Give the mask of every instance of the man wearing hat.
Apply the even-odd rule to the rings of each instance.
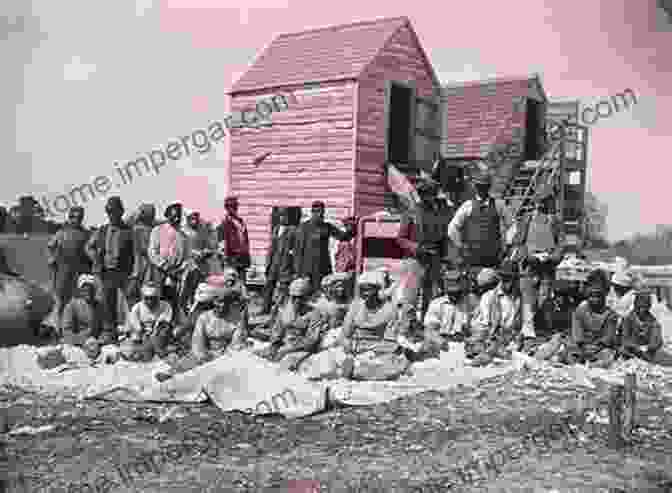
[[[472,364],[478,366],[487,364],[495,357],[509,357],[512,346],[520,342],[522,322],[521,311],[521,302],[519,286],[519,276],[517,264],[511,261],[505,261],[499,271],[500,283],[495,289],[487,292],[482,296],[478,309],[478,313],[472,324],[472,331],[474,335],[471,340],[472,344],[478,339],[484,343],[482,352],[478,355],[473,354],[480,347],[475,343],[472,350],[467,352],[472,356],[476,356]]]
[[[587,299],[580,303],[575,312],[572,323],[572,332],[565,357],[568,364],[585,363],[590,362],[604,368],[609,366],[614,361],[618,345],[617,334],[619,323],[619,317],[606,303],[606,296],[609,286],[609,281],[605,271],[595,270],[588,275],[586,282]]]
[[[325,205],[323,201],[314,201],[311,207],[311,218],[298,227],[296,237],[296,249],[294,257],[295,263],[294,276],[310,279],[311,291],[316,292],[320,287],[322,278],[333,272],[331,262],[329,246],[329,241],[332,237],[342,241],[347,241],[352,238],[353,232],[342,231],[332,224],[324,221]]]
[[[467,292],[466,280],[459,271],[447,270],[443,274],[443,296],[432,300],[424,319],[424,325],[427,330],[437,334],[441,339],[441,347],[446,349],[449,342],[461,342],[468,336],[473,313],[478,304],[478,299],[472,294]]]
[[[296,227],[290,224],[289,210],[286,208],[282,208],[279,213],[278,220],[279,224],[273,229],[271,243],[266,259],[266,284],[264,290],[264,301],[262,313],[266,314],[271,312],[276,288],[281,288],[277,291],[283,291],[282,296],[283,298],[289,284],[294,276],[294,254],[296,246]]]
[[[71,208],[68,212],[68,220],[64,225],[49,241],[47,246],[48,252],[48,264],[52,271],[53,287],[57,303],[56,313],[60,319],[65,308],[74,295],[78,277],[82,274],[90,271],[91,261],[87,256],[85,247],[90,236],[89,232],[82,226],[84,215],[84,209],[78,206]]]
[[[234,196],[230,196],[225,199],[224,205],[226,213],[220,224],[216,227],[216,234],[219,247],[220,257],[223,265],[230,266],[236,269],[244,285],[246,273],[251,264],[250,245],[248,231],[245,222],[238,214],[239,206],[238,198]]]
[[[178,301],[182,285],[182,280],[190,253],[190,245],[188,239],[181,226],[183,209],[181,202],[168,205],[165,211],[166,222],[155,227],[151,232],[148,250],[148,258],[157,271],[158,284],[161,288],[163,297],[169,301],[175,312],[185,307],[180,307]]]
[[[294,372],[304,360],[317,351],[321,334],[326,332],[327,323],[325,317],[315,308],[308,303],[311,293],[312,295],[311,284],[308,279],[301,278],[293,281],[289,287],[289,296],[285,303],[280,309],[274,323],[270,345],[259,353],[260,356],[280,363],[283,368]]]
[[[448,234],[454,244],[460,251],[460,259],[468,267],[494,267],[498,266],[505,250],[506,231],[512,223],[512,219],[502,200],[496,200],[490,196],[491,176],[485,169],[481,169],[471,180],[476,194],[473,199],[465,201],[459,208],[452,219],[448,227]]]
[[[437,208],[435,198],[439,188],[439,184],[433,180],[425,178],[416,186],[421,201],[413,219],[405,215],[402,221],[399,234],[398,242],[402,249],[410,256],[414,256],[424,269],[421,283],[422,295],[422,315],[426,312],[430,302],[434,297],[440,285],[441,271],[441,262],[447,253],[447,230],[450,219],[450,211],[446,209],[441,210]]]
[[[119,306],[124,304],[130,278],[134,264],[134,244],[133,231],[123,220],[124,207],[120,197],[114,196],[108,199],[105,209],[109,219],[109,223],[100,227],[91,237],[86,247],[87,253],[93,264],[93,272],[99,276],[102,284],[102,296],[106,319],[106,331],[112,331],[115,338],[119,327],[124,321],[126,313],[120,314]]]

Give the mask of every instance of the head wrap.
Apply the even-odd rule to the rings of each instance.
[[[621,287],[632,288],[634,281],[631,275],[626,271],[618,271],[613,274],[611,279],[611,283]]]
[[[81,288],[86,285],[90,285],[94,287],[94,288],[97,287],[97,282],[96,278],[92,275],[88,274],[81,274],[78,279],[77,284],[77,288]]]
[[[492,283],[498,282],[499,278],[497,273],[494,269],[490,268],[482,268],[477,276],[477,285],[482,287]]]
[[[161,288],[157,285],[152,283],[145,283],[141,288],[141,293],[142,297],[159,297],[161,292]]]
[[[310,293],[310,282],[304,278],[299,278],[301,279],[296,279],[290,284],[289,289],[289,296],[302,296],[306,295]]]
[[[377,271],[366,271],[360,275],[357,281],[359,286],[366,285],[372,285],[377,286],[379,289],[383,289],[385,286],[385,276],[383,272]]]

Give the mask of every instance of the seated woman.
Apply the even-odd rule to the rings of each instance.
[[[626,316],[622,324],[622,336],[621,355],[627,359],[636,357],[661,366],[672,366],[672,355],[663,350],[662,326],[650,311],[652,304],[651,293],[640,291],[635,294],[633,311]]]
[[[87,274],[83,274],[79,276],[77,284],[79,296],[71,300],[66,306],[64,310],[62,319],[63,343],[75,346],[84,346],[86,341],[91,338],[97,339],[102,333],[104,317],[104,311],[102,303],[96,299],[96,292],[97,286],[96,279],[91,275]]]
[[[617,332],[619,321],[618,314],[606,305],[606,295],[609,288],[609,281],[607,276],[602,270],[595,270],[589,274],[586,282],[587,286],[587,299],[579,304],[573,315],[571,336],[564,360],[569,364],[592,362],[599,367],[608,367],[614,361],[618,345]]]
[[[273,327],[270,345],[257,353],[261,357],[280,363],[282,367],[290,371],[295,371],[304,360],[317,351],[320,339],[320,334],[324,332],[327,325],[326,318],[316,309],[308,303],[311,293],[311,286],[309,280],[301,278],[293,281],[289,287],[289,297],[279,310]]]
[[[248,335],[248,323],[249,319],[247,304],[235,284],[228,283],[230,285],[213,287],[211,292],[213,297],[213,309],[204,312],[199,316],[192,336],[191,353],[174,364],[170,372],[156,374],[157,380],[164,381],[176,374],[183,373],[223,355],[229,350],[238,350],[246,348],[249,344]]]
[[[384,275],[379,272],[365,272],[359,276],[358,282],[360,299],[354,301],[349,310],[344,322],[342,345],[345,353],[349,355],[352,362],[344,367],[343,376],[358,380],[388,380],[397,378],[408,369],[409,361],[401,352],[401,348],[395,339],[386,339],[386,333],[391,324],[395,322],[397,315],[397,307],[391,302],[383,302],[380,295],[385,283]]]
[[[173,325],[173,311],[170,303],[160,299],[161,289],[157,284],[147,283],[141,287],[141,300],[133,306],[130,312],[124,329],[125,337],[121,345],[122,349],[122,356],[126,359],[134,361],[150,361],[154,355],[165,356],[166,348],[172,335]]]
[[[335,346],[340,339],[341,330],[345,317],[350,306],[351,298],[347,288],[352,276],[350,273],[337,273],[326,276],[322,281],[322,288],[325,296],[316,303],[315,306],[327,320],[326,333],[321,335],[320,345],[320,349],[325,349]]]
[[[467,293],[466,279],[457,271],[445,271],[443,277],[443,295],[431,301],[424,321],[425,328],[438,336],[441,348],[447,350],[450,342],[463,342],[468,336],[473,314],[478,304],[478,299],[473,293]]]
[[[518,270],[516,264],[512,262],[505,262],[499,272],[500,282],[496,288],[484,294],[480,301],[478,313],[472,324],[473,340],[481,342],[467,347],[467,355],[473,358],[472,366],[482,366],[491,362],[495,357],[506,358],[510,357],[511,349],[520,342],[520,334],[522,326],[521,307],[521,299],[518,281]]]
[[[559,360],[562,347],[567,344],[571,331],[572,316],[577,304],[572,295],[572,287],[568,281],[556,280],[553,284],[551,295],[541,305],[535,314],[535,336],[524,338],[522,352],[541,360]]]

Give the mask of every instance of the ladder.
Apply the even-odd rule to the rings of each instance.
[[[564,138],[553,139],[540,160],[536,161],[528,161],[520,165],[516,174],[512,179],[503,197],[512,205],[514,219],[521,219],[534,210],[534,196],[542,186],[551,186],[555,188],[559,181],[563,152]]]

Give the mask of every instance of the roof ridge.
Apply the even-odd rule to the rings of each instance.
[[[410,22],[410,19],[406,16],[400,16],[398,17],[392,17],[382,18],[366,21],[361,21],[345,24],[341,24],[309,29],[297,32],[285,33],[276,36],[274,40],[298,36],[310,33],[329,31],[335,31],[342,30],[347,28],[387,23],[397,21]]]

